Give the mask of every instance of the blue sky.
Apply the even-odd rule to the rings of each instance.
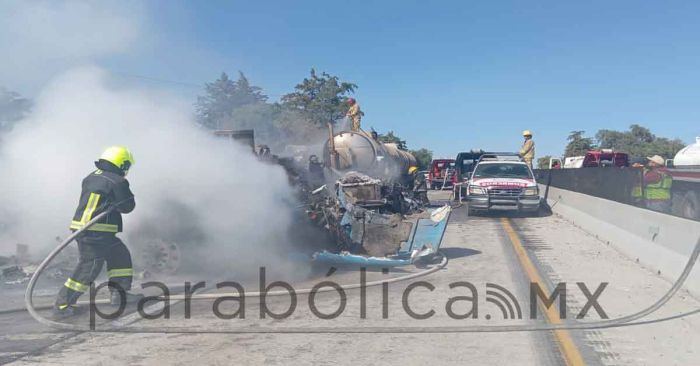
[[[561,154],[569,131],[582,129],[592,134],[600,128],[625,129],[634,122],[651,128],[658,135],[692,141],[700,132],[700,2],[602,1],[442,1],[400,1],[150,1],[143,10],[146,36],[130,51],[98,57],[96,62],[116,72],[196,84],[215,79],[222,70],[234,75],[239,69],[275,99],[307,75],[312,67],[360,85],[356,96],[366,114],[362,125],[382,131],[393,130],[408,141],[410,148],[427,147],[442,157],[452,157],[464,149],[515,150],[520,146],[522,129],[534,131],[538,155]],[[199,89],[177,84],[154,83],[193,99]]]

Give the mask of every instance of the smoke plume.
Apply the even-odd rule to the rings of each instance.
[[[117,144],[128,146],[134,154],[136,162],[127,177],[136,196],[136,210],[125,217],[126,244],[138,251],[150,240],[155,239],[178,243],[184,266],[235,271],[254,268],[258,265],[277,265],[266,259],[278,258],[288,244],[285,240],[291,218],[292,196],[283,171],[280,167],[259,162],[246,147],[212,135],[211,131],[200,129],[192,122],[190,104],[154,90],[112,87],[108,74],[96,67],[83,67],[69,72],[52,81],[38,97],[32,114],[5,137],[0,152],[0,163],[4,177],[0,182],[0,220],[6,224],[0,234],[0,252],[9,252],[16,243],[28,243],[35,253],[40,253],[55,245],[55,236],[67,236],[67,227],[77,205],[82,179],[94,169],[93,162],[105,147]]]

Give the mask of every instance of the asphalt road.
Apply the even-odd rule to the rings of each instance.
[[[444,269],[422,278],[367,289],[363,308],[359,290],[348,290],[343,312],[334,319],[320,319],[311,308],[308,296],[299,295],[295,311],[284,319],[260,318],[260,301],[249,297],[245,304],[245,319],[221,319],[212,312],[212,301],[194,301],[187,320],[182,303],[173,306],[169,319],[141,320],[134,324],[156,330],[177,327],[202,330],[269,329],[328,327],[335,329],[351,327],[414,327],[415,331],[384,334],[320,334],[311,332],[303,334],[199,334],[55,333],[37,324],[24,313],[0,316],[0,363],[27,364],[122,364],[139,365],[162,364],[385,364],[408,365],[438,364],[585,365],[696,365],[700,346],[700,316],[685,316],[673,320],[629,327],[588,331],[493,333],[421,333],[420,327],[447,327],[457,325],[557,323],[559,310],[536,305],[536,319],[531,319],[530,293],[533,282],[547,293],[558,285],[566,284],[566,314],[569,319],[576,317],[588,301],[578,282],[592,293],[603,283],[608,283],[597,299],[600,308],[590,307],[585,320],[599,320],[603,312],[611,318],[632,313],[653,303],[670,287],[670,283],[560,217],[521,217],[507,213],[468,217],[464,205],[453,212],[442,246],[450,261]],[[700,303],[683,291],[650,319],[676,315],[700,308]],[[358,272],[339,270],[331,274],[293,283],[295,289],[312,286],[322,279],[343,283],[353,283],[359,281]],[[313,302],[317,312],[331,314],[343,304],[337,292],[316,295]],[[290,308],[290,297],[269,298],[268,307],[272,312],[281,313]],[[421,320],[410,317],[402,301],[411,283],[415,286],[407,297],[408,307],[415,314],[433,315]],[[390,274],[368,273],[368,281],[403,275],[395,270]],[[446,192],[430,193],[434,199],[446,198]],[[458,319],[458,315],[471,312],[477,318]],[[238,307],[224,305],[222,309],[233,313]],[[246,284],[246,290],[257,291],[257,284]],[[456,296],[469,296],[470,301]],[[283,278],[268,278],[269,282]]]

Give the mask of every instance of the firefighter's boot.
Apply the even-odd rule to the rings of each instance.
[[[57,305],[53,308],[52,317],[55,319],[62,319],[77,316],[82,314],[86,312],[86,308],[83,306],[79,306],[72,304],[68,305]]]

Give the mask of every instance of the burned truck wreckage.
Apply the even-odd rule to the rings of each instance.
[[[449,205],[441,207],[431,207],[427,197],[427,189],[423,180],[409,173],[410,168],[417,166],[415,157],[394,144],[380,142],[375,132],[367,133],[363,131],[342,131],[335,133],[329,125],[329,136],[321,148],[322,163],[311,146],[291,145],[283,149],[283,156],[273,155],[269,146],[263,145],[253,148],[262,162],[281,165],[287,174],[289,184],[295,189],[297,214],[288,240],[292,243],[307,239],[312,242],[302,246],[305,253],[311,253],[312,262],[336,265],[389,266],[405,265],[430,260],[438,251],[451,209]],[[169,258],[161,253],[158,258]]]
[[[430,207],[424,182],[416,182],[414,176],[408,174],[409,168],[417,165],[414,156],[398,148],[396,144],[382,143],[372,133],[343,131],[336,133],[331,132],[322,149],[323,162],[311,152],[311,147],[296,145],[284,149],[283,156],[274,155],[267,145],[255,146],[252,137],[239,142],[249,144],[262,163],[280,165],[285,171],[290,185],[296,193],[296,197],[280,204],[294,206],[296,214],[289,235],[290,251],[301,251],[314,262],[341,265],[385,266],[404,265],[430,259],[438,251],[451,209],[448,205],[441,207]],[[187,242],[202,242],[204,234],[197,230],[194,214],[190,212],[186,221],[191,224],[183,226],[189,240],[177,240],[173,237],[151,233],[147,248],[151,262],[148,267],[160,272],[173,273],[198,257],[187,249]],[[189,213],[186,207],[174,207],[171,201],[169,212]],[[217,135],[229,137],[237,134],[227,131]],[[252,135],[252,130],[245,135]]]
[[[330,182],[318,187],[303,187],[301,191],[313,189],[302,194],[308,218],[317,226],[327,231],[336,248],[313,253],[314,261],[339,265],[384,266],[405,265],[432,258],[438,251],[451,209],[449,205],[436,208],[430,207],[425,186],[408,173],[410,167],[416,166],[416,160],[411,154],[400,149],[394,144],[381,143],[373,136],[362,131],[354,132],[343,131],[333,135],[325,144],[323,153]]]
[[[316,252],[313,256],[315,261],[337,265],[390,266],[410,264],[423,259],[430,259],[438,250],[449,217],[450,207],[445,206],[432,210],[413,198],[406,189],[396,184],[386,185],[382,181],[357,172],[352,171],[347,173],[337,181],[331,190],[324,186],[316,190],[313,194],[324,197],[309,205],[306,213],[330,233],[337,246],[337,250]]]
[[[290,235],[290,251],[300,251],[313,263],[338,265],[377,266],[400,266],[430,260],[438,251],[451,209],[449,205],[434,207],[428,202],[426,185],[408,173],[410,167],[416,166],[416,160],[411,154],[398,148],[395,144],[383,143],[370,133],[344,131],[332,134],[323,147],[321,155],[324,161],[309,153],[310,149],[286,149],[303,152],[306,156],[273,156],[267,147],[260,149],[264,154],[259,153],[252,139],[252,131],[236,134],[228,130],[216,134],[225,137],[244,135],[246,141],[235,141],[250,145],[263,163],[278,164],[284,168],[290,184],[297,193],[295,198],[279,204],[293,206],[296,213]],[[128,234],[127,241],[132,244],[136,260],[137,277],[145,278],[187,272],[189,267],[197,267],[206,242],[206,234],[198,220],[196,210],[181,201],[160,202],[158,211],[165,214],[160,221],[172,223],[166,227],[152,224],[157,218],[148,219]],[[3,266],[2,284],[23,284],[32,273],[33,262],[27,259],[21,266],[14,262]],[[56,278],[62,278],[76,260],[72,257],[56,265]],[[306,240],[308,245],[296,245]],[[283,253],[270,253],[270,255],[286,255]]]

